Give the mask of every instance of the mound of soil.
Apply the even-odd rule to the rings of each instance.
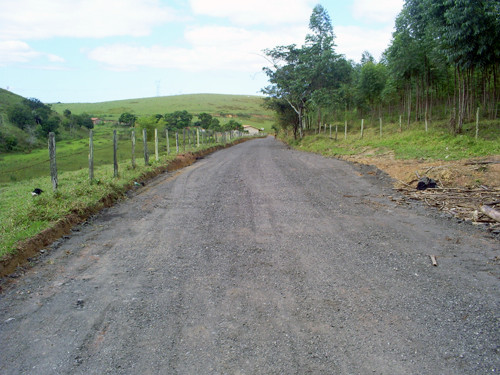
[[[481,205],[489,205],[500,211],[500,155],[483,158],[466,159],[455,161],[396,160],[392,152],[381,155],[373,156],[362,155],[346,156],[341,159],[361,164],[372,165],[385,172],[394,179],[394,188],[405,194],[410,199],[421,200],[427,204],[461,219],[470,221],[476,224],[488,226],[489,230],[495,234],[500,235],[500,224],[481,212]],[[420,191],[416,191],[418,179],[425,176],[431,178],[437,182],[439,188]]]

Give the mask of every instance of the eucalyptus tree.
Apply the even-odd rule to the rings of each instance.
[[[461,0],[444,0],[434,1],[426,0],[429,12],[429,19],[434,26],[434,33],[449,62],[454,66],[458,81],[455,89],[457,92],[456,103],[458,110],[458,114],[455,126],[455,132],[461,132],[466,117],[471,115],[474,106],[477,102],[477,95],[475,91],[474,78],[477,71],[483,72],[492,71],[494,76],[493,86],[495,101],[497,97],[497,73],[500,57],[500,2],[496,0],[477,0],[473,1]]]
[[[477,88],[482,86],[483,98],[483,106],[495,107],[498,97],[498,84],[497,75],[500,57],[500,0],[406,0],[402,11],[397,18],[392,42],[385,54],[393,81],[406,93],[402,97],[408,112],[408,122],[413,101],[415,105],[415,119],[418,120],[424,111],[426,118],[432,104],[432,95],[441,97],[450,95],[449,88],[455,93],[450,105],[458,109],[458,115],[451,117],[454,132],[461,132],[466,117],[471,115],[475,106],[481,99]],[[490,101],[485,100],[489,93]]]

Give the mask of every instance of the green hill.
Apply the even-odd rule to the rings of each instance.
[[[95,103],[60,103],[52,104],[52,108],[62,114],[66,108],[75,114],[87,113],[105,120],[117,120],[121,114],[127,112],[139,116],[170,113],[181,110],[185,110],[193,114],[208,113],[214,116],[220,117],[222,123],[224,118],[233,118],[242,123],[264,128],[270,130],[272,123],[272,112],[262,107],[263,98],[259,96],[208,94],[193,94],[189,95],[182,95],[123,100]]]
[[[16,104],[20,104],[23,100],[24,98],[7,90],[3,89],[0,88],[0,125],[7,122],[7,112],[8,108]]]

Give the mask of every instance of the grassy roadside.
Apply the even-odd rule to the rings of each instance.
[[[337,156],[363,154],[368,157],[375,156],[385,153],[393,153],[396,159],[443,160],[455,160],[500,154],[500,121],[482,121],[478,139],[475,139],[475,124],[465,124],[464,133],[459,135],[453,135],[446,129],[444,124],[437,124],[433,126],[426,132],[423,124],[413,124],[410,129],[404,128],[400,133],[398,124],[387,124],[383,126],[382,137],[378,125],[365,127],[362,139],[359,125],[348,127],[347,139],[344,139],[344,124],[338,124],[337,140],[335,140],[335,125],[332,126],[332,139],[328,129],[320,134],[305,135],[302,139],[295,140],[290,136],[285,135],[283,139],[293,147],[305,151],[318,153],[325,156]]]
[[[58,191],[53,193],[50,178],[46,176],[17,182],[13,182],[2,188],[0,195],[0,259],[16,253],[19,243],[33,237],[71,215],[86,217],[91,214],[106,206],[108,201],[118,199],[129,189],[134,186],[134,181],[140,181],[154,174],[159,170],[163,171],[178,156],[162,154],[159,161],[154,161],[154,154],[150,159],[150,166],[144,166],[144,159],[136,159],[137,167],[133,170],[130,160],[119,163],[119,178],[113,178],[113,165],[101,165],[94,170],[94,183],[89,182],[87,169],[60,173],[58,177],[59,181]],[[36,187],[41,188],[44,192],[39,196],[31,197],[31,191]],[[197,151],[207,150],[217,145],[202,145]]]

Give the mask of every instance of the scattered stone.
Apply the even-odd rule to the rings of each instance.
[[[78,299],[76,303],[76,308],[83,308],[84,306],[85,301],[82,299]]]

